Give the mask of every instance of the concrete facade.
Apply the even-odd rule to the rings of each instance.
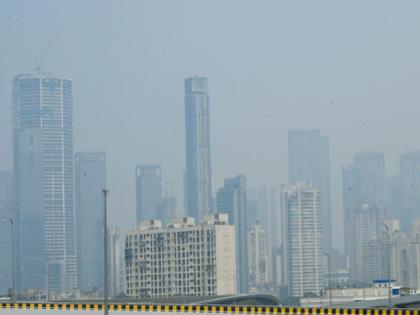
[[[125,241],[125,261],[127,285],[125,294],[130,297],[149,298],[185,296],[212,296],[230,294],[235,292],[236,257],[235,252],[235,227],[228,224],[228,216],[224,214],[217,214],[196,225],[193,218],[185,218],[181,221],[173,223],[163,228],[160,220],[153,220],[140,223],[137,228],[126,234]]]

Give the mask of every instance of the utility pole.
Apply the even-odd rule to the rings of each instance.
[[[108,315],[108,250],[107,229],[107,196],[109,192],[107,189],[103,189],[102,192],[103,196],[104,208],[104,222],[103,220],[104,227],[103,225],[104,231],[104,315]]]
[[[331,310],[332,306],[332,296],[331,279],[331,257],[329,253],[325,252],[324,251],[324,255],[327,256],[328,275],[328,280],[329,298],[329,307]]]
[[[206,270],[205,270],[207,266],[206,261],[206,254],[205,256],[206,249],[204,245],[205,245],[205,237],[204,223],[201,223],[202,237],[202,262],[203,260],[202,269],[202,299],[203,307],[205,304],[205,289],[207,284],[205,282],[205,278],[206,280],[205,274]]]
[[[14,222],[13,218],[10,218],[11,227],[12,255],[12,291],[11,295],[12,299],[12,303],[16,303],[16,289],[15,270],[15,237],[14,226]]]
[[[392,308],[391,307],[391,288],[390,269],[390,262],[389,243],[389,227],[384,223],[381,224],[385,227],[386,233],[386,245],[387,251],[386,249],[387,257],[387,265],[388,283],[388,309]]]

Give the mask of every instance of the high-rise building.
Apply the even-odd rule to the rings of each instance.
[[[342,172],[342,177],[343,183],[342,187],[343,191],[343,204],[344,238],[344,243],[345,253],[350,256],[351,247],[354,241],[353,237],[353,233],[351,227],[348,223],[353,217],[353,213],[360,205],[363,200],[363,195],[361,191],[360,182],[360,178],[359,171],[352,165],[348,167],[343,167]]]
[[[390,277],[396,284],[418,290],[420,287],[420,220],[413,221],[411,231],[406,231],[400,230],[400,225],[398,220],[385,220],[376,228],[371,224],[372,220],[383,220],[376,218],[377,212],[375,207],[368,209],[369,205],[365,203],[364,215],[356,212],[357,220],[364,220],[363,224],[358,224],[361,235],[357,237],[357,249],[355,257],[359,259],[356,266],[352,265],[356,269],[352,276],[352,280],[357,282],[368,283],[377,278],[388,279],[388,261],[390,269]],[[386,225],[387,229],[383,226]]]
[[[411,223],[420,218],[420,153],[418,150],[413,152],[407,152],[401,155],[400,160],[400,171],[402,211],[399,218],[400,218],[403,229],[407,230],[411,228]]]
[[[103,189],[106,189],[106,166],[105,153],[101,152],[80,152],[75,155],[76,220],[77,235],[78,271],[79,288],[84,292],[86,292],[103,289],[103,239],[104,235],[103,224],[104,219],[103,198]]]
[[[235,254],[235,230],[233,226],[228,224],[227,214],[217,214],[207,219],[202,224],[194,224],[194,218],[185,218],[180,222],[175,222],[164,228],[159,220],[153,220],[142,222],[125,236],[125,260],[127,285],[126,292],[127,296],[145,298],[192,296],[210,296],[234,294],[235,288],[236,259]]]
[[[109,287],[109,296],[113,297],[117,297],[125,292],[125,274],[124,247],[123,238],[118,227],[114,226],[110,226],[108,229],[108,251],[109,271],[108,275]]]
[[[13,82],[13,143],[16,202],[18,218],[18,265],[19,269],[18,288],[47,288],[50,295],[69,292],[77,286],[77,265],[75,231],[74,199],[73,154],[72,80],[44,75],[25,75],[17,75]]]
[[[328,137],[321,135],[319,130],[289,130],[288,137],[289,185],[294,185],[300,181],[307,181],[313,184],[314,188],[318,189],[321,193],[321,202],[323,213],[323,226],[324,248],[327,252],[331,252],[331,212],[330,189],[330,174],[329,141]]]
[[[10,219],[14,219],[14,188],[13,171],[9,170],[4,171],[0,171],[0,253],[4,253],[0,257],[0,295],[7,294],[12,285],[12,228]]]
[[[186,152],[186,180],[187,216],[195,218],[199,223],[205,215],[212,213],[212,198],[211,163],[210,140],[210,117],[208,87],[208,81],[206,77],[193,77],[185,79],[185,118]]]
[[[354,158],[354,166],[359,173],[360,184],[360,190],[363,195],[360,197],[365,198],[370,198],[368,199],[382,209],[385,205],[385,161],[384,154],[379,152],[358,152]]]
[[[257,221],[258,221],[258,202],[257,200],[249,199],[248,197],[247,204],[247,229],[248,229],[252,228],[253,224]],[[216,200],[216,206],[217,204],[217,198]],[[247,195],[249,195],[248,192]]]
[[[381,255],[381,236],[383,217],[383,209],[378,208],[375,204],[365,200],[361,205],[352,212],[351,221],[345,223],[350,226],[350,235],[353,241],[350,244],[349,250],[350,264],[350,277],[352,281],[364,284],[368,284],[372,280],[381,278],[383,269]]]
[[[284,201],[282,203],[285,209],[287,219],[286,223],[287,235],[287,258],[289,289],[289,295],[297,297],[302,297],[308,293],[319,294],[324,287],[323,252],[322,213],[320,192],[307,182],[299,182],[283,194]]]
[[[167,225],[177,217],[176,210],[176,198],[174,197],[163,197],[158,204],[157,209],[157,214],[156,219],[157,219],[161,220],[164,225]]]
[[[403,224],[407,226],[403,229],[407,231],[412,224],[405,224],[404,220],[407,218],[404,218],[402,184],[401,178],[398,174],[398,176],[394,176],[390,178],[386,178],[386,192],[385,194],[386,198],[385,202],[387,210],[386,217],[392,219],[397,219]]]
[[[354,240],[350,225],[347,223],[352,221],[355,213],[367,199],[371,205],[374,205],[383,211],[385,204],[385,178],[384,155],[378,152],[358,152],[354,158],[353,164],[343,169],[343,212],[345,236],[345,249],[347,254],[350,255],[350,248],[353,244]]]
[[[248,248],[249,275],[249,288],[250,292],[256,292],[263,291],[267,282],[267,259],[265,247],[265,234],[258,221],[254,225],[248,232],[247,244]]]
[[[279,201],[280,192],[276,187],[271,187],[269,193],[270,199],[268,217],[268,224],[267,229],[265,234],[266,242],[267,268],[267,282],[274,283],[276,282],[276,274],[279,272],[276,270],[277,264],[275,258],[276,253],[278,249],[281,245],[281,230],[278,225],[278,222],[281,222],[282,218],[281,213],[279,206],[280,202]]]
[[[249,199],[248,205],[257,207],[256,219],[251,220],[250,216],[252,208],[247,209],[248,228],[251,228],[257,219],[265,233],[265,245],[267,257],[266,264],[267,276],[267,282],[275,282],[276,264],[273,255],[275,254],[276,250],[281,244],[281,236],[280,231],[282,230],[278,228],[278,223],[281,219],[281,214],[278,207],[279,202],[278,197],[280,194],[275,187],[268,188],[268,186],[264,185],[261,190],[257,191],[256,196],[257,200],[253,203]]]
[[[219,213],[227,213],[229,218],[229,223],[235,226],[236,233],[237,237],[236,242],[236,258],[238,256],[236,269],[237,275],[236,283],[238,284],[237,289],[240,293],[247,293],[249,288],[248,283],[248,269],[247,238],[247,216],[246,177],[242,175],[235,176],[237,177],[225,179],[223,187],[218,190],[217,195],[217,209]]]
[[[407,259],[407,276],[408,282],[403,284],[408,287],[413,288],[420,289],[420,220],[416,220],[412,225],[412,229],[410,235],[410,241],[406,250],[402,254],[403,257]]]
[[[379,237],[381,241],[380,251],[382,260],[380,263],[382,269],[382,273],[383,277],[387,276],[387,264],[389,258],[390,272],[390,278],[397,281],[399,283],[407,283],[407,279],[404,279],[403,272],[404,265],[403,260],[405,260],[404,255],[402,255],[402,251],[405,243],[408,243],[408,239],[406,233],[400,230],[400,222],[396,219],[391,220],[384,220],[379,227]],[[384,226],[385,225],[389,228],[386,230]],[[386,232],[388,231],[388,235]]]
[[[161,171],[161,165],[140,165],[136,167],[136,202],[137,222],[145,220],[151,220],[157,218],[157,208],[158,204],[161,200],[162,196]]]

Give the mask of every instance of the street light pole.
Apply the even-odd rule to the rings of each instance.
[[[392,308],[391,307],[391,282],[390,275],[390,262],[389,243],[389,227],[384,223],[381,224],[385,227],[387,240],[386,242],[386,246],[387,250],[386,249],[387,257],[387,265],[388,283],[388,309]]]
[[[332,306],[332,296],[331,279],[331,257],[329,253],[325,252],[324,251],[324,255],[327,256],[328,275],[328,280],[329,298],[329,307],[331,310]]]
[[[2,221],[9,221],[11,225],[11,237],[12,263],[12,283],[11,302],[14,304],[16,301],[16,290],[15,271],[15,242],[14,237],[15,239],[14,226],[14,221],[12,217],[10,219],[6,218],[1,218]]]
[[[104,208],[104,218],[103,222],[104,226],[103,225],[104,231],[104,315],[108,315],[108,250],[107,229],[107,196],[109,192],[107,189],[103,189],[102,192],[103,196]]]
[[[15,303],[16,301],[16,293],[15,268],[15,240],[14,225],[14,221],[12,217],[10,219],[11,226],[12,248],[12,295],[12,303]]]
[[[205,293],[205,289],[206,285],[205,280],[205,272],[206,267],[205,254],[206,249],[205,248],[205,240],[204,236],[205,231],[204,228],[204,223],[201,223],[202,239],[202,262],[203,260],[202,269],[202,280],[201,278],[202,284],[202,299],[203,307],[205,304],[205,298],[206,300]]]

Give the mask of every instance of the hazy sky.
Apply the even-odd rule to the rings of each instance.
[[[211,132],[214,192],[222,183],[223,178],[241,173],[245,174],[251,187],[287,183],[287,130],[291,128],[317,128],[330,137],[334,229],[336,237],[341,230],[341,166],[350,162],[357,150],[379,150],[386,153],[387,172],[391,175],[397,170],[399,154],[408,149],[420,149],[420,1],[353,0],[349,1],[277,1],[213,0],[85,1],[33,1],[1,0],[0,9],[0,169],[11,168],[11,81],[17,73],[32,71],[47,49],[51,46],[43,64],[45,71],[74,79],[74,134],[75,152],[82,150],[102,150],[107,152],[111,223],[130,228],[135,220],[134,168],[137,163],[162,163],[164,178],[175,183],[178,195],[182,196],[182,172],[185,166],[183,79],[191,75],[203,75],[209,77],[211,106]]]

